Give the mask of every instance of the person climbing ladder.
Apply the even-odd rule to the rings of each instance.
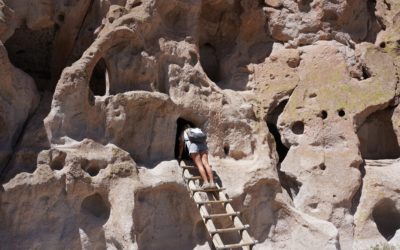
[[[179,163],[182,159],[182,156],[185,145],[189,153],[189,155],[196,165],[203,180],[203,184],[200,188],[207,189],[215,188],[216,186],[214,182],[213,172],[209,164],[208,157],[208,148],[206,142],[206,135],[201,129],[197,128],[193,128],[188,124],[184,125],[184,129],[179,138]]]

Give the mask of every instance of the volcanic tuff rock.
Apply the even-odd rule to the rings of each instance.
[[[0,180],[0,242],[3,249],[211,249],[212,245],[195,204],[187,192],[176,158],[177,138],[186,122],[206,130],[211,163],[232,201],[234,208],[242,212],[242,220],[250,225],[249,233],[260,242],[253,249],[367,249],[380,244],[400,245],[400,209],[399,184],[400,130],[399,92],[400,74],[400,3],[396,0],[267,0],[263,1],[245,0],[101,0],[97,1],[41,0],[0,0]]]

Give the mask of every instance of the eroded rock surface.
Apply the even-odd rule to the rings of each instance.
[[[398,168],[400,129],[399,93],[400,73],[400,4],[394,0],[358,1],[298,0],[233,1],[217,0],[182,1],[142,0],[64,1],[60,0],[0,1],[0,87],[0,165],[2,185],[0,192],[0,242],[8,249],[24,248],[57,249],[212,249],[212,245],[196,207],[185,187],[176,157],[177,137],[185,123],[190,123],[207,131],[210,160],[235,209],[241,211],[243,222],[250,224],[249,232],[259,243],[253,249],[367,249],[380,244],[400,244]]]

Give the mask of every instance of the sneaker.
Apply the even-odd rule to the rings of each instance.
[[[217,188],[216,184],[215,183],[211,183],[210,182],[209,187],[214,189]]]
[[[210,189],[211,188],[210,183],[206,182],[208,183],[203,183],[203,185],[199,188],[204,189]]]

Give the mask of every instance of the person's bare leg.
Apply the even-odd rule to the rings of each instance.
[[[199,153],[192,153],[190,155],[199,171],[202,178],[204,182],[205,183],[209,183],[206,172],[202,163],[202,161]]]
[[[215,185],[214,182],[213,172],[210,165],[209,166],[208,157],[208,153],[206,152],[202,153],[200,153],[201,159],[202,162],[205,169],[210,180],[210,184],[213,186]]]

